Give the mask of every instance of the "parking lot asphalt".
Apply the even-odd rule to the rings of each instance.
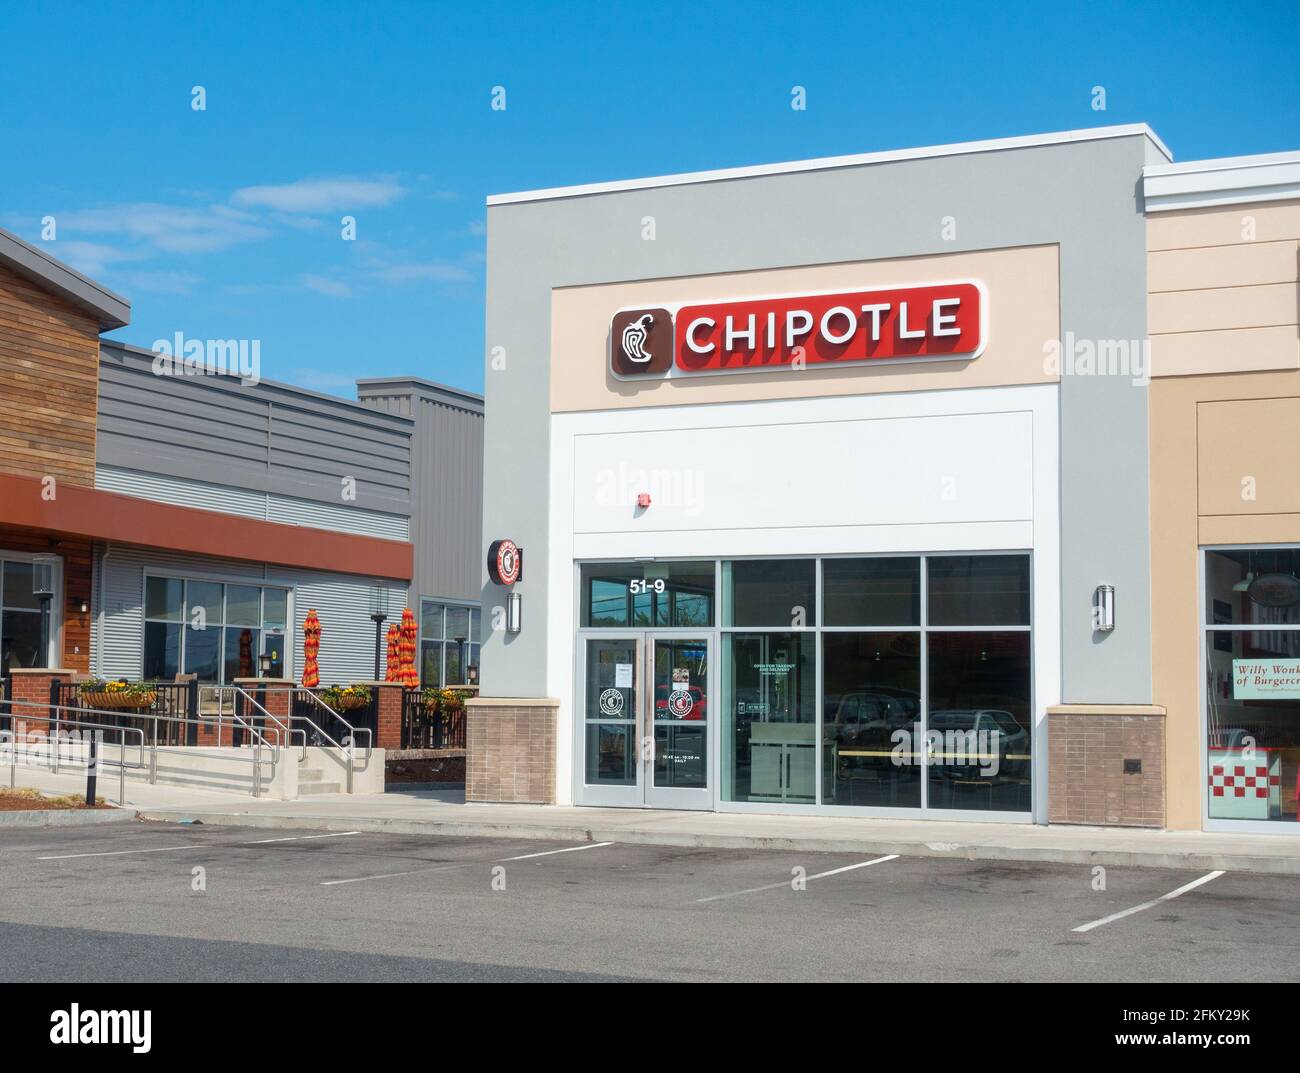
[[[0,979],[5,981],[592,980],[1282,981],[1300,979],[1300,878],[1240,873],[773,851],[730,850],[496,839],[254,830],[216,826],[134,823],[109,827],[6,832],[0,844]]]

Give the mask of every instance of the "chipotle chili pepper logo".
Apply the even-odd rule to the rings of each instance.
[[[615,375],[622,377],[659,376],[668,372],[673,362],[673,316],[666,308],[624,310],[615,314],[611,327],[611,368]]]
[[[884,289],[761,298],[660,308],[623,309],[613,316],[610,335],[610,369],[619,378],[683,376],[835,365],[866,365],[877,361],[975,359],[986,345],[987,300],[982,286],[972,280]]]

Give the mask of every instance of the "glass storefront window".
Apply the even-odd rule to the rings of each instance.
[[[267,653],[273,655],[271,674],[278,677],[287,674],[286,645],[282,638],[288,624],[288,590],[260,586],[148,576],[145,580],[145,617],[142,673],[145,679],[170,680],[180,673],[195,674],[204,683],[228,683],[239,677],[257,677],[260,672],[258,658],[264,628],[279,630],[281,635],[272,647],[269,636]]]
[[[723,635],[723,664],[725,708],[721,725],[724,773],[724,799],[738,801],[759,801],[809,804],[814,802],[816,757],[814,635],[796,632],[736,632]]]
[[[1032,689],[1031,556],[1025,553],[720,560],[719,622],[713,623],[712,563],[583,563],[579,570],[580,630],[644,630],[689,625],[679,607],[697,598],[707,627],[715,628],[717,663],[716,741],[719,755],[714,799],[724,802],[871,809],[925,809],[1024,815],[1033,812],[1032,747],[1034,716]],[[611,765],[627,730],[587,725],[584,763]],[[650,648],[669,652],[673,637],[654,637]],[[586,645],[614,643],[607,638],[588,637]]]
[[[926,745],[929,755],[929,803],[932,808],[1025,812],[1032,810],[1031,778],[1032,707],[1030,693],[1030,634],[1026,632],[932,632],[927,635],[928,701]]]
[[[184,582],[177,579],[154,577],[148,577],[145,583],[145,619],[164,621],[181,621],[184,610]]]
[[[580,568],[581,623],[584,628],[674,628],[712,626],[715,580],[714,562],[704,562],[642,562],[599,564],[582,564]]]
[[[29,668],[47,665],[47,653],[42,642],[40,604],[32,591],[33,567],[30,562],[7,560],[0,564],[0,675],[7,675],[12,668]]]
[[[39,601],[33,593],[33,577],[34,571],[32,563],[8,560],[3,562],[3,576],[0,591],[3,595],[3,603],[6,608],[14,610],[39,610]]]
[[[921,636],[920,632],[823,633],[823,804],[858,806],[915,807],[921,806]]]
[[[747,627],[763,627],[783,629],[809,627],[816,624],[815,590],[816,561],[810,560],[738,560],[723,562],[724,626]]]
[[[928,621],[929,626],[985,626],[1028,625],[1030,620],[1029,558],[1024,555],[958,555],[927,557]]]
[[[1297,822],[1297,800],[1300,795],[1300,548],[1260,548],[1205,552],[1207,799],[1209,820]]]
[[[824,623],[828,626],[915,626],[920,624],[920,558],[869,558],[865,559],[828,559],[823,561],[823,587]]]
[[[420,602],[420,662],[421,682],[426,688],[470,684],[477,674],[480,644],[481,617],[479,608],[425,599]]]

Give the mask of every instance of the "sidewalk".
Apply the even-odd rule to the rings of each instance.
[[[163,821],[196,820],[215,825],[439,836],[518,838],[578,842],[598,841],[690,847],[913,856],[1242,871],[1300,876],[1300,837],[1057,825],[1049,827],[1016,824],[721,813],[501,804],[463,804],[462,790],[391,792],[380,795],[325,795],[288,802],[127,782],[128,804],[139,809],[141,819]],[[27,768],[19,771],[19,783],[62,793],[84,790],[84,778]],[[100,793],[115,802],[116,785]]]

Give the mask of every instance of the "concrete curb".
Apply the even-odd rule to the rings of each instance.
[[[700,834],[579,825],[537,825],[512,823],[390,820],[381,818],[341,818],[225,813],[168,809],[140,811],[140,819],[168,822],[197,820],[210,825],[331,832],[356,831],[387,834],[582,842],[586,841],[693,848],[839,853],[873,856],[891,854],[916,857],[1205,870],[1222,870],[1281,875],[1300,875],[1300,856],[1272,857],[1244,853],[1148,851],[1078,848],[1064,845],[1018,846],[992,844],[850,837],[840,839]]]
[[[132,822],[137,818],[138,810],[131,808],[115,808],[110,810],[96,810],[58,809],[0,812],[0,828],[21,828],[73,827]]]

